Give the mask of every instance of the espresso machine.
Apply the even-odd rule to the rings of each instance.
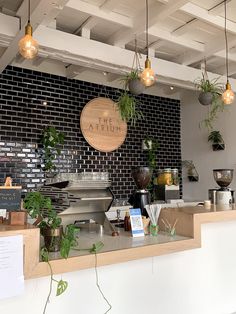
[[[151,203],[151,196],[148,190],[146,189],[151,179],[152,175],[152,170],[148,167],[139,167],[132,169],[131,173],[134,181],[138,189],[131,195],[128,201],[133,207],[134,208],[140,208],[141,210],[141,214],[144,216],[148,217],[148,215],[145,206]]]
[[[233,169],[214,169],[213,171],[213,175],[216,182],[220,187],[220,189],[210,189],[209,192],[209,198],[213,204],[222,205],[227,205],[233,203],[234,203],[234,191],[229,188],[230,183],[231,184],[233,177]]]

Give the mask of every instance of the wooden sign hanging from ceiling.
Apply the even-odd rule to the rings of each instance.
[[[99,151],[106,152],[110,152],[115,150],[121,146],[125,140],[127,132],[127,124],[121,118],[119,113],[117,104],[108,98],[96,98],[88,102],[83,109],[80,118],[80,127],[83,135],[87,142],[94,148]]]

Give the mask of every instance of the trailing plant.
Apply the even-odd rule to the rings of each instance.
[[[49,267],[50,271],[50,282],[49,291],[44,307],[43,314],[47,313],[46,312],[47,306],[50,300],[52,289],[53,282],[56,282],[57,284],[56,296],[58,296],[64,293],[66,290],[68,286],[68,282],[61,279],[59,281],[55,279],[53,273],[51,264],[49,260],[49,253],[48,251],[44,246],[41,250],[41,255],[42,261],[47,263]]]
[[[119,97],[117,102],[119,110],[122,120],[126,121],[128,123],[129,121],[133,127],[135,125],[137,120],[139,120],[143,118],[143,114],[141,110],[139,108],[140,103],[136,100],[134,96],[129,95],[127,91],[124,91]]]
[[[80,230],[80,228],[75,225],[71,224],[65,227],[65,231],[63,232],[61,241],[60,250],[60,254],[63,258],[67,259],[69,255],[71,249],[75,247],[78,243],[77,244],[77,239],[76,237]]]
[[[155,197],[154,186],[154,182],[156,174],[155,171],[157,165],[156,160],[156,154],[159,147],[160,146],[157,140],[154,138],[147,136],[146,136],[144,140],[144,143],[147,149],[146,148],[147,153],[148,167],[152,169],[152,177],[147,187],[147,188],[151,195],[151,199],[153,202]]]
[[[43,148],[44,170],[50,172],[56,169],[56,167],[54,163],[53,162],[57,156],[59,156],[61,153],[60,145],[64,144],[64,140],[65,138],[64,134],[56,130],[56,128],[52,126],[47,126],[44,130],[41,138],[41,142],[43,146]]]
[[[195,82],[195,86],[197,90],[199,90],[204,93],[210,93],[211,95],[211,102],[209,105],[209,107],[206,118],[200,122],[199,126],[201,127],[203,126],[207,128],[210,133],[213,129],[213,124],[214,122],[217,118],[219,113],[223,111],[225,107],[221,97],[223,90],[223,85],[217,81],[220,78],[216,78],[212,80],[209,80],[208,77],[206,70],[203,74],[202,72],[202,78],[196,80]]]
[[[159,147],[160,146],[158,142],[155,138],[152,138],[148,136],[145,137],[144,142],[147,148],[147,155],[148,161],[148,165],[153,171],[156,167],[156,154],[157,150]]]

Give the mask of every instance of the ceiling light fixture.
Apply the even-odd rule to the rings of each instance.
[[[141,79],[142,83],[146,86],[150,86],[154,84],[155,80],[155,74],[153,70],[151,68],[151,62],[149,58],[149,51],[148,34],[148,20],[149,18],[148,13],[148,0],[146,0],[146,44],[147,54],[145,62],[145,68],[141,74]]]
[[[25,28],[25,36],[22,38],[20,40],[18,44],[19,48],[19,51],[22,56],[27,59],[32,59],[37,55],[38,51],[38,44],[36,40],[32,37],[33,30],[31,25],[30,22],[30,0],[28,0],[28,22]]]
[[[229,82],[229,77],[228,79],[229,74],[228,67],[228,47],[227,30],[226,23],[227,19],[226,8],[226,1],[228,0],[224,0],[225,18],[225,25],[224,30],[225,34],[226,52],[226,67],[227,79],[226,88],[222,95],[222,99],[225,105],[226,104],[232,104],[232,103],[234,100],[234,93]]]

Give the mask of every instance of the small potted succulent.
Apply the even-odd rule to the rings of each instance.
[[[223,138],[220,132],[215,130],[216,131],[213,131],[209,134],[208,139],[209,142],[212,142],[212,145],[213,151],[224,150],[225,148],[225,146]]]

